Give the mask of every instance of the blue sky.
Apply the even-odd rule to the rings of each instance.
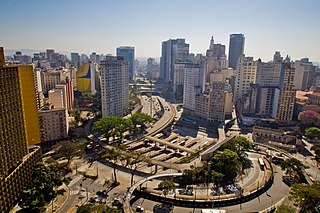
[[[190,45],[190,52],[197,53],[204,53],[208,47],[211,35],[213,35],[216,43],[225,44],[228,50],[229,34],[242,32],[246,38],[245,51],[246,55],[265,60],[270,60],[275,50],[281,51],[282,55],[290,55],[294,60],[303,57],[308,57],[314,61],[320,61],[320,11],[320,0],[270,0],[266,1],[254,0],[164,0],[78,0],[1,0],[0,27],[0,45],[8,49],[19,49],[23,48],[40,49],[53,48],[57,51],[72,51],[89,54],[94,51],[100,54],[115,54],[116,46],[127,45],[134,46],[136,50],[136,57],[160,57],[161,51],[161,42],[170,38],[185,38]]]

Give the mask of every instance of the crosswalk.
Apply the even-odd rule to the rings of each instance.
[[[70,190],[70,195],[75,195],[79,194],[79,190],[72,190],[71,192]]]

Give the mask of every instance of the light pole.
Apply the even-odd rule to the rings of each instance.
[[[211,162],[208,162],[207,165],[208,169],[207,180],[207,197],[209,194],[208,195],[209,190],[209,179],[211,167]]]

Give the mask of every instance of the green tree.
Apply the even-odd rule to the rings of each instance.
[[[142,131],[146,129],[146,126],[147,124],[152,122],[153,121],[152,117],[147,114],[143,113],[136,113],[130,117],[134,126],[134,133],[137,133]]]
[[[296,206],[300,208],[300,212],[311,213],[313,213],[320,212],[320,182],[318,181],[311,185],[299,184],[293,184],[290,192],[291,196],[289,198],[294,201],[295,205]]]
[[[80,156],[83,155],[83,152],[77,144],[73,142],[69,141],[63,141],[53,146],[53,149],[55,149],[58,156],[63,157],[64,157],[68,160],[67,164],[68,166],[72,158],[76,156]]]
[[[212,172],[211,170],[210,181],[211,182],[216,186],[217,189],[218,187],[222,181],[224,176],[222,173],[217,172],[213,170]]]
[[[122,155],[120,150],[113,147],[109,149],[106,149],[106,153],[103,157],[105,160],[111,163],[112,163],[113,168],[113,172],[115,181],[115,183],[119,182],[117,180],[116,170],[119,163],[120,164],[123,159]]]
[[[213,163],[212,162],[213,170],[214,170],[221,173],[228,179],[233,181],[236,177],[241,171],[241,164],[239,160],[239,157],[237,153],[228,149],[226,149],[222,151],[217,151],[214,155],[212,159]]]
[[[80,122],[81,114],[81,110],[79,109],[75,109],[71,112],[71,116],[74,117],[75,120],[77,124]]]
[[[130,180],[131,186],[133,185],[133,181],[134,175],[138,167],[138,164],[142,161],[144,161],[148,163],[148,160],[139,153],[137,152],[124,152],[123,154],[125,163],[125,167],[126,167],[130,169],[131,177],[131,182]]]
[[[296,211],[297,210],[293,207],[283,204],[281,204],[278,208],[277,206],[276,213],[295,213]]]
[[[313,138],[320,137],[320,128],[314,127],[310,127],[306,129],[305,132],[308,137]]]
[[[92,206],[88,205],[82,205],[77,209],[76,213],[91,213],[92,211]]]
[[[114,134],[113,131],[116,125],[116,122],[117,116],[107,116],[102,118],[98,121],[94,122],[93,129],[95,131],[104,136],[107,140],[107,142],[109,142],[109,138]]]
[[[175,189],[175,185],[174,182],[173,182],[170,180],[165,180],[161,182],[160,182],[158,186],[159,189],[162,190],[165,195],[167,195],[169,191],[173,190]]]
[[[314,151],[316,155],[316,159],[317,163],[320,162],[320,144],[316,144],[312,146],[311,150],[313,150]]]
[[[62,183],[61,179],[61,175],[55,165],[46,166],[41,163],[37,163],[32,170],[32,182],[31,187],[26,189],[22,191],[21,198],[18,204],[22,207],[32,211],[36,210],[43,206],[53,198],[55,194],[54,187]]]
[[[121,140],[122,138],[123,140],[123,136],[125,132],[130,131],[133,129],[133,125],[132,120],[127,118],[117,117],[116,119],[115,117],[115,122],[116,122],[114,130],[115,134],[119,136]]]
[[[293,158],[290,158],[283,161],[280,166],[282,170],[284,170],[287,175],[293,180],[295,181],[299,181],[302,174],[304,170],[305,169],[307,168],[302,162],[297,159]]]

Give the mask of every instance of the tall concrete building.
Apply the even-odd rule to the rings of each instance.
[[[210,41],[210,45],[209,48],[206,52],[207,65],[206,78],[209,79],[209,77],[210,73],[218,70],[227,69],[228,67],[228,63],[227,58],[225,52],[225,45],[219,44],[220,43],[215,44],[214,41],[213,36]]]
[[[280,82],[280,76],[282,68],[282,63],[276,62],[271,62],[265,63],[267,62],[261,62],[261,60],[258,60],[257,63],[256,83],[257,84],[259,84],[261,86],[278,86]]]
[[[92,63],[86,63],[82,65],[81,66],[76,73],[76,80],[77,90],[84,93],[91,93],[93,96],[96,92],[96,72],[95,65]]]
[[[295,68],[292,67],[290,63],[284,63],[282,69],[280,80],[280,85],[279,83],[280,90],[278,94],[276,94],[276,96],[277,108],[274,108],[274,110],[273,114],[277,121],[281,123],[288,123],[292,122],[296,92],[294,88],[294,80]]]
[[[256,82],[257,62],[253,60],[253,57],[246,57],[243,53],[239,58],[236,71],[235,74],[235,82],[234,97],[234,101],[236,102],[249,92],[250,88],[250,84],[252,84]]]
[[[239,57],[243,54],[244,54],[244,50],[245,38],[243,34],[232,34],[230,35],[229,46],[229,58],[228,56],[229,62],[229,67],[233,68],[235,70],[237,66],[237,62]]]
[[[314,86],[316,82],[316,67],[312,64],[314,63],[310,62],[308,58],[303,58],[299,60],[296,60],[293,64],[294,69],[295,67],[295,75],[294,80],[295,84],[295,88],[299,90],[307,90]]]
[[[68,121],[67,110],[64,108],[55,108],[51,109],[50,107],[46,108],[47,107],[43,107],[42,109],[38,111],[38,114],[40,130],[41,142],[54,141],[64,139],[68,137],[68,128],[69,130]]]
[[[121,116],[125,115],[125,113],[129,105],[129,90],[128,67],[128,62],[121,57],[107,56],[105,60],[101,61],[100,65],[101,75],[101,87],[102,109],[102,117],[109,116]]]
[[[80,57],[79,53],[71,53],[71,61],[74,66],[74,67],[78,69],[80,66]]]
[[[40,137],[39,124],[37,116],[37,111],[35,93],[33,70],[32,66],[23,65],[19,66],[8,66],[4,65],[3,48],[0,48],[0,108],[0,195],[0,212],[8,212],[16,203],[24,187],[30,186],[31,182],[31,169],[34,164],[40,161],[41,149],[36,147],[31,148],[32,145],[40,143]]]
[[[162,78],[167,83],[173,81],[174,64],[176,61],[184,62],[182,61],[188,61],[189,59],[189,44],[185,44],[185,39],[169,39],[169,40],[162,42],[162,51],[160,61],[160,78]]]
[[[195,109],[195,100],[196,96],[204,91],[204,79],[205,71],[204,67],[199,64],[188,63],[184,63],[183,71],[184,75],[183,94],[183,107],[188,110],[194,111]]]
[[[135,48],[133,47],[125,46],[121,46],[116,49],[116,53],[118,57],[123,57],[124,60],[128,62],[128,74],[129,80],[132,80],[134,75],[134,71],[135,53]]]

